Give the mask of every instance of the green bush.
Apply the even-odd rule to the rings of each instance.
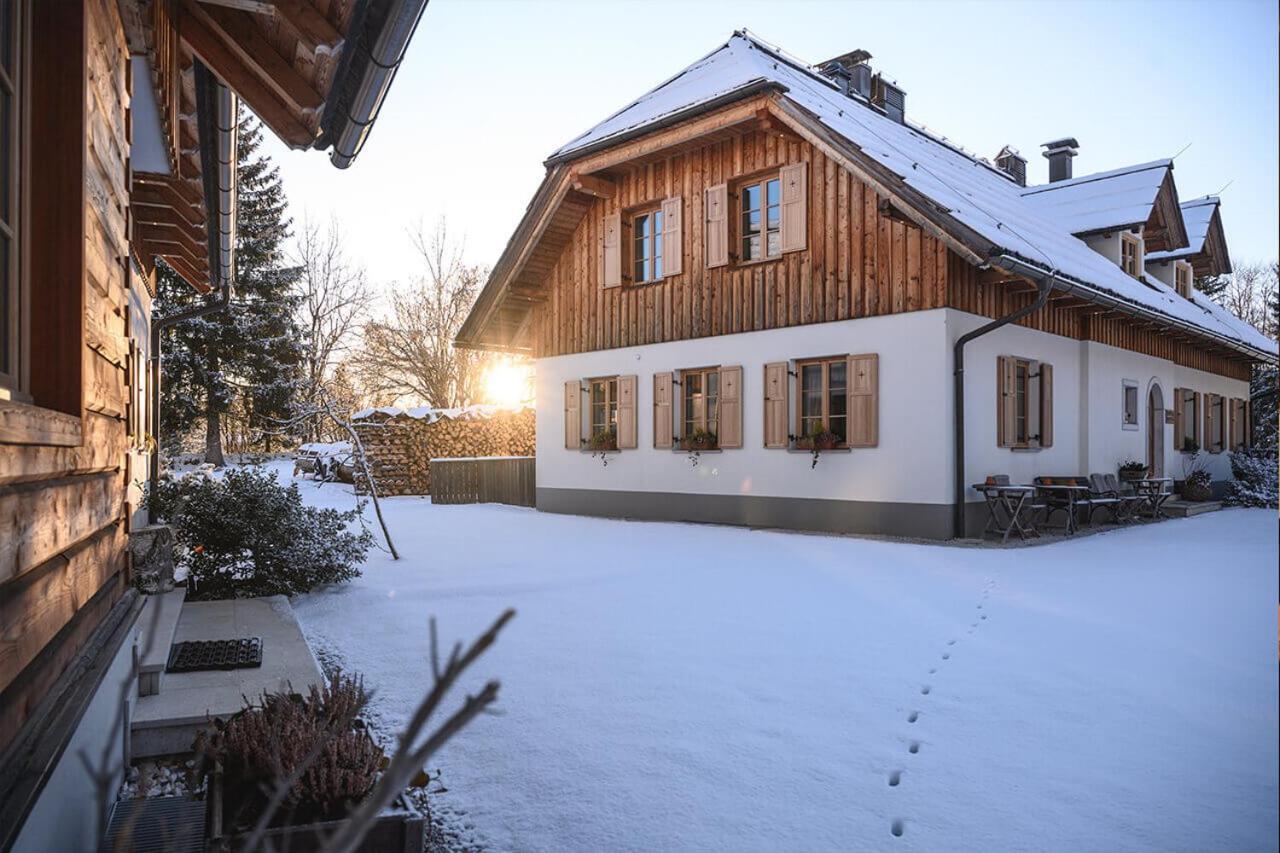
[[[196,476],[163,479],[150,491],[147,500],[174,529],[179,547],[178,563],[187,569],[189,597],[208,599],[299,594],[325,584],[348,581],[356,577],[373,539],[368,531],[353,532],[349,526],[358,516],[358,509],[346,512],[304,506],[297,485],[282,486],[273,475],[251,468],[231,468],[219,478]]]

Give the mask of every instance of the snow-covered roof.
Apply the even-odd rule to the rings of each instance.
[[[1200,253],[1204,248],[1214,214],[1220,203],[1220,197],[1213,195],[1209,195],[1180,204],[1180,207],[1188,236],[1189,246],[1171,251],[1147,253],[1147,260],[1167,260],[1192,256]]]
[[[1028,188],[1022,194],[1028,205],[1044,216],[1053,218],[1068,233],[1080,235],[1118,227],[1142,225],[1148,221],[1161,187],[1173,166],[1172,160],[1166,159]]]
[[[1134,279],[1074,235],[1073,229],[1022,194],[1027,191],[994,166],[912,123],[900,123],[848,96],[815,69],[745,31],[737,31],[723,45],[557,150],[550,159],[557,162],[631,135],[699,106],[723,101],[727,95],[765,83],[774,84],[786,98],[942,209],[942,213],[990,243],[998,253],[1008,254],[1103,295],[1152,311],[1274,357],[1277,344],[1248,324],[1223,311],[1206,310],[1168,289]],[[1144,185],[1161,170],[1155,166],[1134,173],[1133,182]]]
[[[464,420],[488,419],[502,413],[514,413],[530,408],[526,406],[512,407],[484,404],[474,404],[465,407],[451,408],[436,408],[425,406],[405,408],[391,406],[361,409],[352,415],[352,421],[366,420],[381,414],[387,418],[406,417],[433,423],[441,419]]]

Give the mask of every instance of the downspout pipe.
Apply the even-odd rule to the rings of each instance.
[[[332,91],[321,120],[321,134],[314,147],[322,149],[332,146],[330,160],[339,169],[350,167],[366,140],[429,0],[362,0],[353,12],[347,44],[343,48]]]
[[[156,445],[152,450],[149,465],[149,482],[154,483],[159,479],[161,376],[163,332],[178,324],[224,310],[230,305],[234,293],[237,171],[238,107],[237,96],[197,61],[195,65],[197,96],[197,114],[202,172],[207,212],[207,233],[210,279],[218,290],[217,295],[202,305],[154,320],[151,325],[150,338],[151,407]],[[153,524],[157,520],[154,508],[148,508],[148,521]]]
[[[958,539],[964,538],[966,533],[966,494],[965,472],[966,466],[964,392],[964,347],[971,341],[1034,313],[1044,307],[1053,288],[1056,276],[1055,271],[1033,278],[1037,287],[1036,295],[1031,303],[965,334],[958,338],[954,345],[953,367],[954,431],[954,481],[953,536]],[[1020,275],[1025,275],[1024,271],[1014,266],[1027,266],[1005,256],[992,258],[992,264]]]

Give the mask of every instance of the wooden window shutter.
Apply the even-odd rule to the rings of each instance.
[[[1039,445],[1046,448],[1053,446],[1053,365],[1041,362],[1039,366],[1040,404]]]
[[[788,444],[789,423],[788,396],[788,363],[784,362],[767,363],[764,368],[764,447],[769,448],[786,448]]]
[[[1245,399],[1243,402],[1244,431],[1243,438],[1243,445],[1246,449],[1252,446],[1253,431],[1251,399]]]
[[[1233,451],[1238,450],[1237,437],[1237,416],[1236,411],[1238,400],[1234,398],[1229,398],[1224,408],[1229,409],[1228,420],[1228,445],[1227,449]]]
[[[847,446],[852,447],[875,447],[878,443],[878,354],[873,354],[848,356],[847,375]]]
[[[1186,389],[1180,388],[1174,388],[1174,446],[1176,451],[1181,451],[1183,447],[1185,422],[1184,417],[1184,399]]]
[[[662,201],[663,235],[662,257],[664,277],[682,274],[683,243],[682,238],[682,197],[676,196]]]
[[[1213,452],[1213,448],[1214,438],[1212,416],[1214,397],[1215,395],[1211,393],[1206,393],[1197,397],[1203,399],[1203,412],[1202,416],[1203,432],[1203,440],[1200,444],[1202,449],[1209,452]]]
[[[622,263],[621,214],[615,213],[604,216],[602,231],[603,254],[602,259],[602,286],[608,288],[620,286],[622,278]]]
[[[618,390],[617,413],[618,432],[617,439],[619,449],[633,449],[637,447],[636,396],[637,375],[627,375],[618,377]]]
[[[1201,415],[1203,395],[1199,392],[1195,392],[1193,396],[1193,434],[1194,441],[1198,448],[1203,448],[1202,438],[1203,438]]]
[[[803,162],[782,167],[780,171],[781,195],[780,222],[780,248],[783,253],[806,249],[807,217],[807,164]]]
[[[673,411],[672,406],[673,372],[660,372],[653,375],[653,421],[654,447],[660,449],[671,449],[673,442]]]
[[[582,421],[580,404],[581,398],[581,386],[579,380],[573,380],[565,382],[564,403],[564,433],[566,449],[576,450],[581,448]]]
[[[1016,388],[1016,361],[1010,356],[1000,356],[997,360],[997,443],[998,447],[1012,447],[1016,440]]]
[[[734,449],[741,448],[743,443],[742,408],[742,379],[743,371],[741,366],[720,367],[718,409],[718,433],[717,438],[719,447],[725,449]]]
[[[709,268],[727,265],[729,258],[727,184],[721,184],[705,189],[705,230],[704,237],[706,258],[705,265]]]

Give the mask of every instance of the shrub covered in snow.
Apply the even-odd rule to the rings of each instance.
[[[232,468],[220,478],[201,476],[162,479],[147,497],[159,514],[173,526],[179,543],[179,562],[187,571],[190,597],[204,599],[303,593],[321,585],[346,581],[358,576],[372,538],[368,531],[352,532],[348,525],[358,517],[358,509],[345,512],[304,506],[297,485],[282,486],[273,475],[251,468]]]
[[[197,741],[197,752],[204,757],[206,771],[217,761],[223,768],[224,813],[238,822],[253,823],[266,805],[265,792],[270,792],[280,778],[302,772],[291,786],[278,814],[294,822],[344,818],[350,807],[364,799],[374,787],[384,755],[359,719],[369,699],[361,679],[335,672],[323,687],[312,686],[307,697],[286,693],[264,694],[259,705],[247,707],[214,730],[213,736]]]
[[[1232,471],[1235,479],[1230,485],[1225,501],[1235,505],[1258,507],[1277,507],[1280,496],[1280,484],[1278,480],[1277,460],[1275,449],[1255,448],[1230,453]]]

